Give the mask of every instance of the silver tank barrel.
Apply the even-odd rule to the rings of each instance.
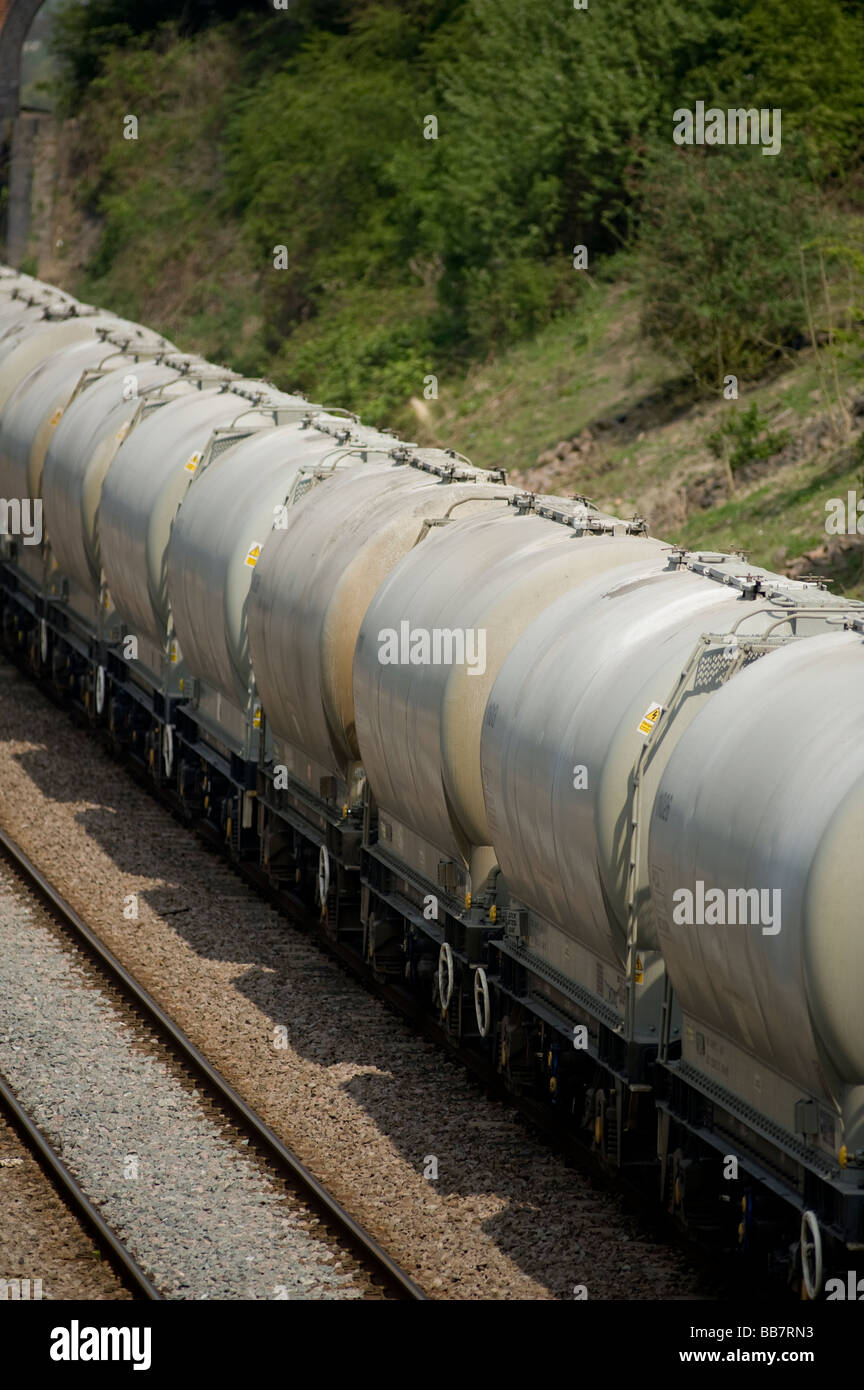
[[[110,315],[89,313],[56,318],[27,319],[13,325],[0,339],[0,413],[4,410],[11,395],[24,379],[47,358],[84,340],[97,342],[109,334],[122,336],[130,345],[156,350],[166,341],[149,330]]]
[[[302,473],[326,461],[333,451],[334,438],[303,422],[311,408],[308,401],[296,396],[293,407],[283,402],[277,419],[294,422],[261,426],[230,445],[230,431],[223,441],[218,434],[213,442],[220,450],[197,472],[175,520],[168,552],[168,586],[175,631],[189,669],[234,702],[244,704],[253,678],[247,627],[247,607],[253,575],[275,526],[287,517],[285,507]]]
[[[536,514],[522,515],[511,507],[435,529],[399,562],[378,590],[364,620],[357,645],[354,672],[357,738],[364,767],[381,805],[449,855],[469,861],[472,848],[492,844],[481,778],[480,737],[489,694],[498,674],[515,643],[542,610],[571,588],[641,559],[663,565],[661,542],[626,534],[626,524],[583,509],[585,525],[609,522],[619,534],[587,534]],[[430,633],[430,643],[438,642],[439,661],[391,660],[380,634],[401,633],[405,623],[409,634]],[[581,509],[561,503],[563,513],[578,521]]]
[[[832,1081],[854,1085],[864,1079],[864,1010],[861,1006],[864,951],[864,642],[859,634],[841,632],[792,643],[754,662],[706,704],[680,741],[665,769],[651,822],[649,860],[660,940],[682,1008],[817,1095]],[[702,914],[706,924],[684,919],[698,916],[700,896],[717,889],[722,893],[724,924],[714,920],[722,910],[716,898]],[[752,901],[738,896],[753,890],[759,893],[759,924],[752,925]]]
[[[98,338],[86,337],[51,354],[34,367],[12,392],[0,417],[0,494],[7,496],[39,498],[42,494],[42,471],[47,448],[83,373],[107,363],[116,371],[131,370],[135,365],[135,359],[122,353],[117,347]]]
[[[161,361],[133,361],[126,368],[95,375],[69,404],[52,435],[43,465],[42,486],[46,523],[54,556],[61,571],[93,596],[100,591],[101,559],[97,515],[104,478],[126,434],[143,398],[152,390],[178,379],[179,371]]]
[[[724,633],[739,619],[744,632],[764,632],[778,619],[790,630],[783,606],[749,602],[727,584],[677,565],[661,553],[647,554],[643,561],[576,587],[541,614],[515,646],[491,690],[481,743],[483,786],[492,839],[510,890],[528,905],[617,966],[625,961],[631,890],[637,919],[639,945],[656,950],[657,942],[648,880],[647,836],[641,836],[633,884],[629,880],[634,768],[653,726],[648,713],[664,707],[704,631]],[[662,766],[698,705],[711,691],[696,691],[678,708],[643,779],[641,802],[649,811]],[[733,575],[745,566],[728,559],[725,567]]]
[[[110,594],[118,611],[135,632],[160,646],[166,640],[169,615],[167,583],[167,552],[172,524],[214,430],[244,420],[252,426],[263,421],[266,398],[240,395],[243,384],[237,379],[217,385],[207,384],[220,378],[217,368],[209,368],[204,377],[183,379],[162,388],[161,403],[153,396],[140,404],[140,414],[111,464],[103,481],[98,520],[102,561]]]
[[[272,732],[343,777],[359,755],[355,731],[353,672],[355,645],[365,613],[380,584],[400,558],[425,536],[438,519],[507,505],[513,490],[484,480],[488,476],[468,467],[461,472],[468,481],[446,481],[421,469],[386,457],[394,442],[382,436],[380,462],[346,473],[312,492],[283,531],[274,532],[257,567],[250,596],[249,633],[258,689]]]

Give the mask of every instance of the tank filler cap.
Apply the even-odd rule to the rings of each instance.
[[[673,546],[665,548],[665,553],[667,553],[669,558],[669,564],[671,568],[678,569],[686,565],[687,557],[687,551],[681,547]]]
[[[647,523],[636,513],[629,522],[619,517],[599,511],[593,500],[581,494],[571,495],[567,500],[556,497],[522,493],[510,500],[524,514],[526,506],[522,499],[533,496],[533,504],[527,508],[545,519],[554,521],[575,530],[579,535],[648,535]]]
[[[521,515],[527,514],[535,510],[536,496],[533,492],[524,491],[514,494],[510,499],[510,504],[514,506]]]
[[[834,581],[826,576],[810,575],[805,575],[799,577],[794,583],[800,584],[809,588],[814,586],[823,591],[827,590],[827,585]]]
[[[402,443],[388,452],[394,463],[410,466],[438,478],[445,483],[506,483],[505,470],[495,469],[488,470],[478,468],[462,455],[452,450],[443,450],[435,448],[418,448],[416,444]]]

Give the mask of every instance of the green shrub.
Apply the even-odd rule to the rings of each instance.
[[[430,331],[430,318],[424,315],[413,291],[398,287],[389,290],[359,286],[328,306],[320,315],[309,319],[284,340],[277,354],[269,362],[268,373],[283,387],[313,395],[321,403],[349,407],[370,423],[382,426],[392,425],[410,396],[423,396],[425,378],[429,376],[447,373]]]
[[[784,151],[780,158],[765,159],[754,147],[700,148],[656,148],[641,181],[642,219],[639,235],[643,332],[652,344],[688,369],[705,385],[720,389],[725,375],[756,378],[782,353],[800,342],[807,320],[802,281],[801,247],[816,228],[817,201],[800,164]],[[806,276],[816,276],[817,266],[808,263]]]
[[[864,20],[859,7],[843,0],[702,0],[603,0],[587,10],[513,0],[298,0],[278,15],[249,0],[68,0],[57,30],[68,107],[80,115],[76,202],[101,224],[101,238],[78,291],[179,336],[194,330],[199,347],[383,417],[417,392],[427,371],[444,374],[539,330],[560,312],[572,313],[577,336],[586,286],[640,265],[644,332],[661,351],[716,388],[726,373],[754,377],[809,335],[798,254],[826,229],[813,185],[852,200],[864,129]],[[672,144],[672,112],[697,101],[783,107],[783,153],[769,160],[756,149],[679,149]],[[851,310],[828,326],[834,343],[860,335],[860,315]],[[572,247],[588,246],[588,276],[572,269]],[[139,115],[139,140],[123,140],[122,116]],[[274,270],[274,247],[287,246],[288,269]],[[428,115],[438,120],[438,139],[423,139]],[[818,259],[805,253],[806,275],[822,274]]]
[[[789,440],[788,430],[770,432],[767,419],[761,416],[755,401],[745,410],[732,412],[717,429],[707,436],[706,443],[716,458],[726,460],[733,474],[747,464],[771,457],[780,451]]]

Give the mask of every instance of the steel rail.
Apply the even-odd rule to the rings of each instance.
[[[328,1225],[338,1233],[398,1298],[425,1302],[427,1296],[360,1224],[350,1214],[248,1104],[91,929],[11,837],[0,828],[0,849],[63,928],[90,954],[136,1009],[142,1012],[175,1053],[244,1131],[251,1136],[266,1158],[291,1179],[307,1201],[323,1215]]]
[[[147,1300],[160,1301],[162,1297],[121,1240],[108,1225],[75,1178],[17,1098],[4,1079],[0,1076],[0,1105],[7,1113],[13,1125],[24,1137],[25,1142],[36,1151],[66,1197],[83,1225],[89,1228],[99,1246],[108,1252],[109,1259],[121,1267],[131,1284]]]

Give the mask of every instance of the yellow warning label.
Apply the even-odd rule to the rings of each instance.
[[[170,644],[170,661],[172,664],[176,664],[178,660],[178,649],[177,642],[172,640]]]
[[[260,706],[256,706],[254,710],[253,719],[253,727],[257,729],[260,728],[261,720],[261,711]]]
[[[245,564],[250,567],[255,567],[260,556],[261,548],[260,543],[255,543],[249,549],[245,558]]]
[[[200,458],[200,453],[197,452],[192,454],[184,466],[186,471],[193,473],[196,471]]]
[[[654,702],[649,707],[645,714],[642,718],[637,727],[638,731],[644,735],[650,735],[657,723],[664,707],[658,702]]]
[[[635,983],[639,984],[643,983],[643,962],[641,956],[637,955],[635,962],[634,973],[634,979]]]

